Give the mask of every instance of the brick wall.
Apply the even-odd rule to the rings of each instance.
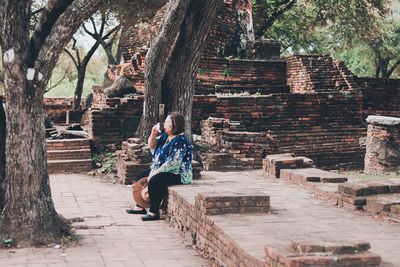
[[[44,98],[43,101],[45,113],[50,117],[53,121],[58,123],[67,121],[66,120],[66,112],[70,110],[71,110],[73,102],[73,98]]]
[[[391,79],[369,78],[359,78],[358,81],[362,87],[363,99],[363,105],[364,119],[369,115],[376,115],[391,116],[400,117],[400,79]]]
[[[295,55],[286,58],[287,64],[287,83],[291,88],[291,93],[316,93],[321,92],[346,91],[356,89],[352,79],[352,74],[346,69],[344,65],[339,62],[333,60],[330,56],[318,55]]]
[[[222,134],[222,147],[239,157],[254,158],[259,166],[263,157],[270,153],[282,153],[289,152],[310,157],[315,161],[318,166],[331,166],[343,164],[362,165],[362,150],[359,144],[359,138],[365,135],[366,129],[362,122],[361,98],[359,94],[319,93],[321,94],[275,94],[267,96],[249,97],[219,97],[217,103],[216,116],[240,122],[240,126]],[[251,137],[252,135],[244,131],[265,133],[264,135]]]
[[[124,119],[131,117],[137,117],[142,115],[144,96],[139,96],[123,98],[106,98],[100,89],[95,91],[94,98],[94,103],[93,108],[86,113],[84,119],[85,123],[89,129],[91,138],[93,138],[93,143],[96,147],[101,149],[105,146],[120,143],[125,139],[121,124]],[[216,96],[195,96],[193,100],[192,121],[192,128],[194,133],[200,134],[200,122],[205,119],[215,114],[216,104],[217,100]]]
[[[289,92],[289,88],[286,84],[286,62],[282,60],[266,61],[231,60],[219,58],[203,58],[199,65],[196,80],[196,94],[232,93],[240,93],[244,91],[251,90],[255,93],[258,91],[263,94],[276,93],[285,93]]]

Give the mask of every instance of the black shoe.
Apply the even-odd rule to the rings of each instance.
[[[147,213],[146,209],[138,210],[136,210],[132,208],[128,209],[125,211],[129,214],[147,214]]]
[[[153,215],[149,214],[147,214],[141,217],[142,222],[143,221],[153,221],[158,220],[160,219],[160,215],[158,214]]]

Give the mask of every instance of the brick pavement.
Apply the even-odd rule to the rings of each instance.
[[[126,214],[125,209],[131,206],[131,193],[130,188],[117,184],[115,185],[97,178],[80,175],[51,175],[52,194],[57,211],[67,218],[82,217],[85,222],[75,223],[80,229],[76,231],[82,238],[80,245],[57,249],[53,246],[48,248],[34,248],[10,250],[0,250],[0,266],[8,266],[15,267],[19,266],[34,267],[69,266],[77,267],[84,266],[100,266],[121,267],[125,266],[140,267],[151,267],[208,266],[207,261],[201,258],[195,250],[187,246],[177,232],[167,224],[164,220],[155,222],[142,222],[139,215]]]
[[[383,266],[400,266],[400,258],[397,253],[400,246],[400,224],[380,221],[371,216],[359,211],[351,211],[333,206],[331,202],[319,199],[314,194],[315,190],[281,180],[268,177],[261,171],[248,171],[244,172],[203,172],[201,180],[195,181],[194,185],[188,186],[174,186],[171,190],[193,206],[196,194],[203,192],[255,192],[270,196],[271,212],[267,213],[228,214],[209,216],[214,226],[219,228],[242,249],[251,256],[261,260],[265,260],[265,244],[277,248],[287,247],[292,241],[317,244],[324,243],[352,243],[362,241],[370,242],[372,252],[382,256]]]

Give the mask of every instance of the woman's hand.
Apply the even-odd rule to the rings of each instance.
[[[150,149],[155,149],[156,145],[156,138],[160,133],[159,129],[160,127],[159,123],[155,125],[154,125],[151,131],[151,133],[148,139],[148,144]]]
[[[160,133],[160,123],[157,123],[157,124],[153,126],[151,133],[151,135],[156,136],[158,136]]]

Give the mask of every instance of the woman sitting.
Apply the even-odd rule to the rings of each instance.
[[[159,210],[162,199],[167,195],[169,185],[190,184],[192,181],[192,146],[188,140],[184,135],[185,123],[184,116],[177,112],[172,112],[167,117],[164,123],[164,133],[160,135],[158,125],[154,126],[148,141],[149,146],[152,152],[153,157],[152,164],[149,169],[139,174],[139,178],[148,176],[148,190],[150,201],[150,208],[148,214],[145,209],[137,205],[135,208],[127,210],[128,213],[135,214],[145,214],[142,218],[143,221],[160,220],[160,214]]]

